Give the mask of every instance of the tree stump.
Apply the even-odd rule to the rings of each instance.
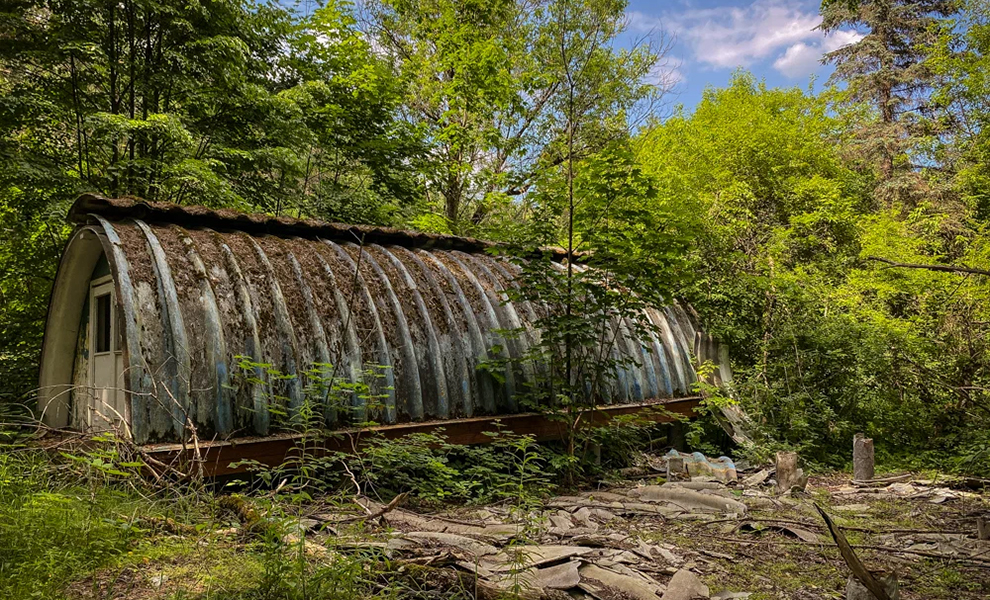
[[[863,433],[858,433],[854,436],[853,443],[853,479],[857,481],[865,481],[873,479],[875,474],[874,448],[872,438],[866,438]]]
[[[776,472],[777,488],[779,493],[786,493],[796,486],[803,491],[807,484],[807,477],[804,475],[803,470],[797,467],[798,461],[798,454],[794,452],[778,452],[776,456]]]
[[[977,517],[977,536],[978,540],[985,541],[990,540],[990,521],[985,516]]]

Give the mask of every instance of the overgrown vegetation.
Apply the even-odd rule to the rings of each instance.
[[[206,3],[21,1],[4,3],[0,32],[0,383],[4,414],[32,398],[48,294],[66,234],[65,208],[82,191],[476,235],[513,242],[530,256],[537,245],[561,246],[568,260],[526,262],[520,298],[545,307],[530,363],[542,366],[540,383],[514,400],[549,408],[565,419],[614,388],[614,367],[633,358],[602,343],[619,328],[639,329],[642,302],[688,301],[732,351],[737,397],[756,422],[763,450],[792,446],[818,465],[843,466],[850,434],[861,430],[874,437],[884,460],[976,472],[990,449],[990,368],[988,282],[987,71],[990,16],[986,2],[833,1],[823,6],[824,30],[856,25],[866,37],[826,57],[838,67],[824,93],[771,88],[740,71],[725,89],[709,89],[698,106],[663,114],[666,84],[647,77],[665,57],[662,35],[620,52],[625,2],[609,0],[541,0],[537,2],[365,2],[358,8],[342,0],[299,12],[274,3],[221,0]],[[439,499],[481,499],[500,486],[464,483],[504,473],[486,458],[432,439],[370,447],[380,467],[354,477],[404,490],[418,484],[389,475],[387,456],[396,454],[439,483],[416,492]],[[579,439],[562,454],[535,458],[524,440],[506,435],[494,446],[533,467],[536,479],[585,453]],[[491,372],[523,367],[494,359]],[[381,389],[338,391],[379,398]]]
[[[532,519],[531,509],[556,489],[565,473],[581,472],[589,476],[629,464],[630,448],[647,449],[662,430],[642,421],[626,421],[589,433],[593,441],[610,443],[600,460],[591,454],[573,461],[562,448],[536,444],[532,438],[503,431],[491,433],[491,444],[467,447],[447,443],[443,432],[395,439],[373,438],[362,446],[362,454],[316,452],[316,443],[304,447],[293,459],[274,469],[255,464],[246,478],[211,484],[196,477],[178,483],[173,475],[156,481],[128,442],[109,433],[63,441],[63,449],[43,449],[24,443],[0,446],[0,595],[5,598],[57,598],[81,596],[96,599],[109,590],[128,590],[131,571],[150,562],[171,564],[160,580],[163,591],[169,575],[187,590],[175,596],[267,600],[371,597],[416,598],[422,581],[394,572],[377,549],[335,551],[332,535],[318,551],[299,534],[300,518],[358,496],[387,499],[408,494],[412,503],[427,507],[453,503],[505,503],[521,523]],[[349,532],[360,536],[360,520],[347,526]],[[194,565],[199,561],[210,561],[206,572]],[[526,542],[524,530],[516,543]],[[334,560],[313,560],[332,555]]]

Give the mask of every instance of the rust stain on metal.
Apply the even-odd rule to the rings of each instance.
[[[447,443],[461,445],[485,444],[491,441],[490,433],[505,432],[531,436],[538,441],[563,440],[566,432],[563,422],[538,413],[519,413],[510,415],[442,420],[341,430],[314,446],[312,439],[307,440],[305,451],[311,456],[320,456],[330,452],[354,452],[374,439],[391,439],[415,433],[442,433]],[[247,468],[238,461],[250,460],[273,467],[299,453],[301,436],[288,434],[260,438],[248,438],[200,443],[199,451],[205,475],[212,477],[243,473]],[[584,411],[587,416],[579,421],[582,428],[603,426],[616,417],[635,414],[646,420],[658,423],[672,422],[676,419],[693,416],[701,397],[689,397],[655,402],[605,406]],[[156,460],[186,468],[193,463],[196,451],[181,444],[146,445],[145,451]]]

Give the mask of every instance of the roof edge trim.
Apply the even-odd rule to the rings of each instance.
[[[76,224],[87,224],[92,213],[111,221],[136,219],[151,223],[168,223],[197,229],[208,228],[224,231],[234,230],[256,235],[266,234],[287,237],[322,238],[335,241],[347,241],[360,244],[396,245],[411,248],[430,248],[454,250],[476,253],[498,248],[509,249],[506,245],[468,237],[418,232],[387,227],[343,224],[310,219],[298,219],[255,213],[247,213],[232,209],[212,209],[202,206],[182,206],[170,203],[148,201],[136,197],[108,198],[92,193],[81,194],[70,208],[68,218]],[[551,249],[554,254],[558,255],[558,249]]]

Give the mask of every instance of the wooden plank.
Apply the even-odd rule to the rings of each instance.
[[[442,433],[449,444],[470,445],[488,443],[490,438],[486,433],[500,431],[533,436],[540,441],[563,440],[566,430],[566,423],[539,413],[517,414],[398,424],[332,432],[314,449],[311,445],[309,450],[318,455],[328,452],[358,452],[362,444],[376,438],[392,439],[416,433]],[[231,466],[239,461],[250,460],[269,466],[275,466],[283,462],[304,443],[303,435],[287,435],[200,442],[199,447],[205,475],[212,477],[246,472],[247,466]],[[616,417],[635,414],[653,422],[670,422],[680,417],[692,417],[701,397],[689,397],[678,399],[599,407],[581,412],[578,426],[603,426]],[[192,447],[176,444],[143,446],[144,451],[153,458],[167,464],[183,465],[186,470],[196,454]]]

